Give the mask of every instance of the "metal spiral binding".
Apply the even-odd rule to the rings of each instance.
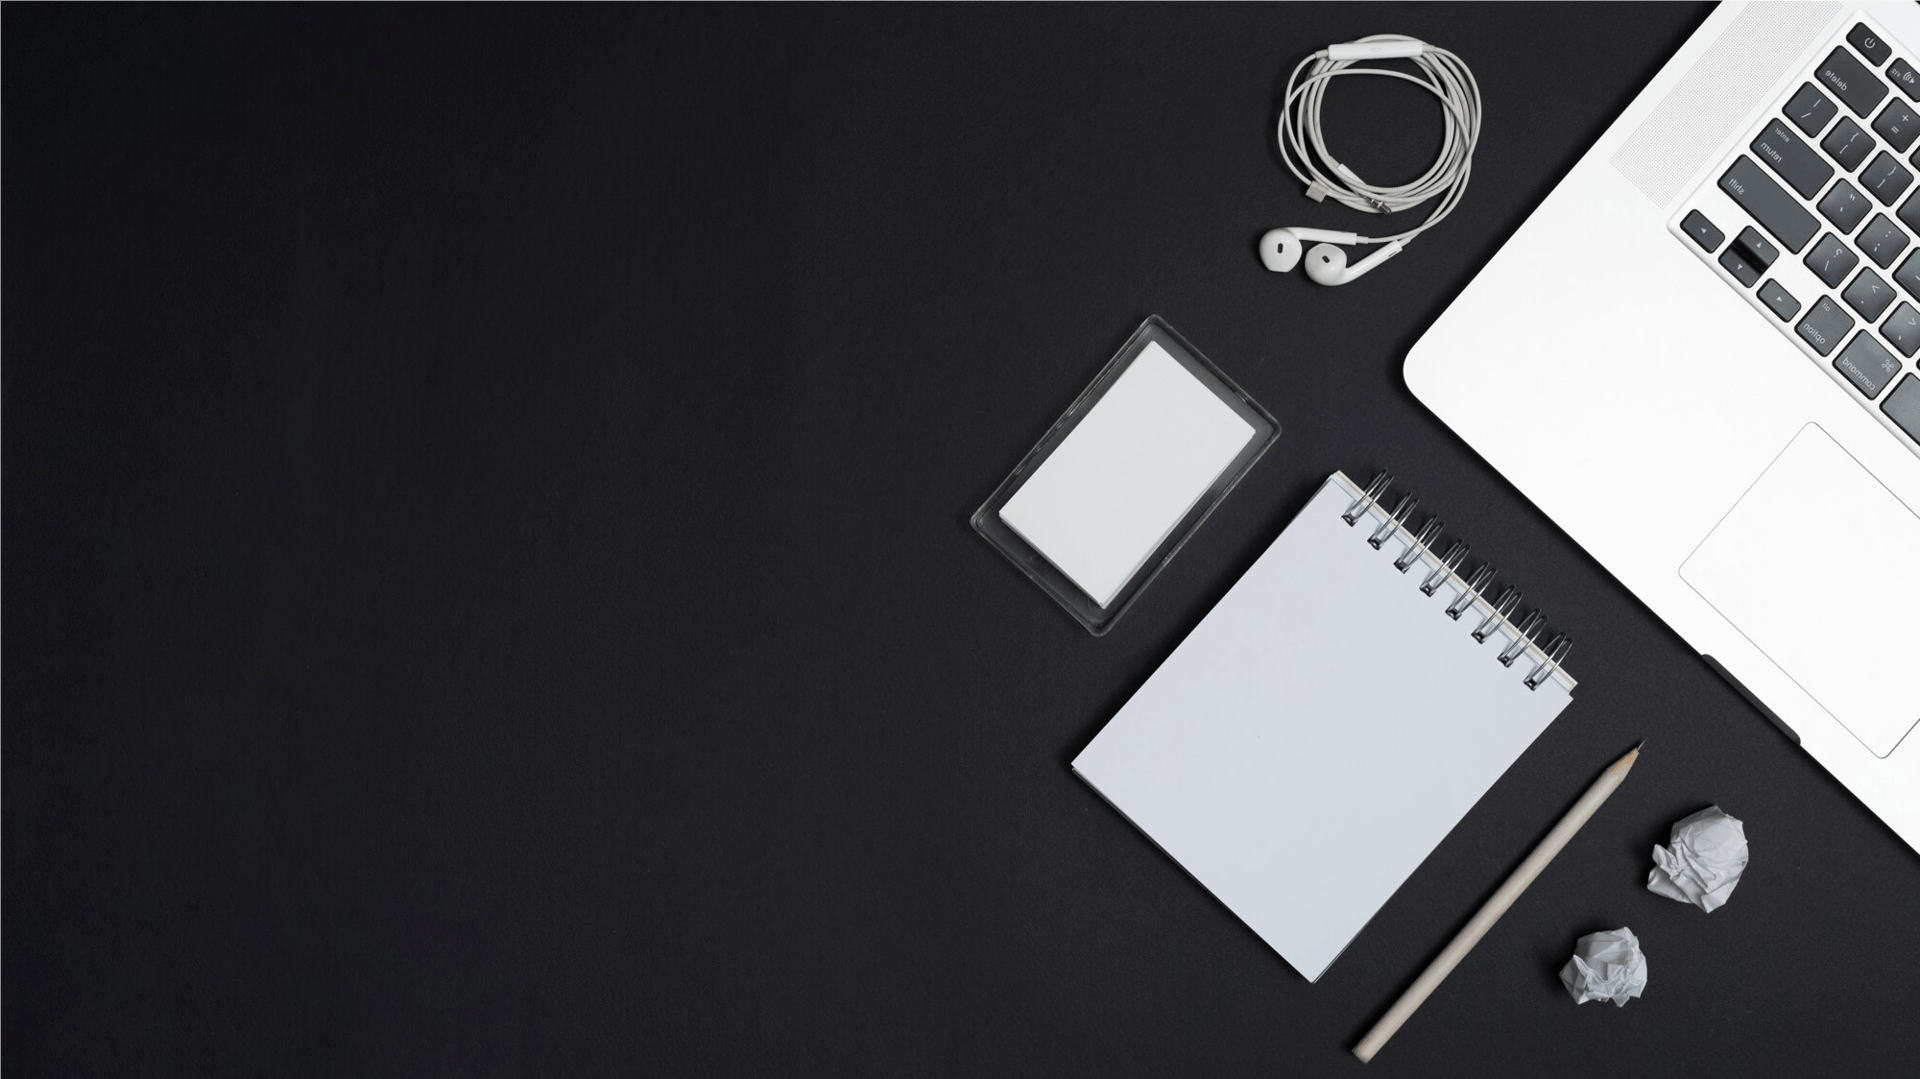
[[[1570,641],[1562,634],[1554,637],[1544,651],[1545,657],[1524,680],[1529,689],[1536,689],[1557,670],[1570,648]]]
[[[1489,611],[1471,632],[1475,641],[1482,644],[1497,631],[1504,630],[1512,641],[1495,657],[1507,668],[1531,652],[1541,657],[1522,683],[1534,691],[1560,671],[1572,644],[1565,634],[1557,634],[1544,647],[1536,641],[1546,622],[1544,613],[1537,607],[1521,619],[1518,612],[1522,594],[1510,586],[1503,589],[1496,601],[1485,596],[1497,573],[1490,563],[1484,562],[1469,575],[1460,573],[1469,546],[1456,539],[1442,556],[1433,548],[1445,526],[1438,517],[1430,517],[1416,534],[1407,523],[1418,501],[1411,495],[1403,495],[1389,513],[1382,499],[1392,483],[1392,474],[1382,471],[1341,516],[1348,526],[1354,526],[1377,507],[1385,520],[1369,534],[1367,542],[1378,551],[1389,539],[1402,538],[1409,546],[1393,563],[1398,572],[1406,573],[1425,556],[1431,556],[1437,566],[1422,579],[1420,591],[1430,597],[1451,581],[1461,590],[1444,610],[1455,621],[1484,601]]]
[[[1404,553],[1394,561],[1395,569],[1404,574],[1429,549],[1429,545],[1436,539],[1443,527],[1443,522],[1437,517],[1431,517]]]
[[[1522,596],[1517,590],[1510,586],[1503,590],[1498,600],[1492,604],[1492,613],[1485,617],[1472,634],[1476,643],[1484,643],[1488,636],[1504,625],[1509,625],[1507,615],[1516,609]]]
[[[1518,626],[1519,634],[1508,647],[1498,657],[1503,666],[1511,667],[1514,661],[1525,653],[1535,634],[1545,621],[1543,613],[1537,608]]]
[[[1424,595],[1431,597],[1446,580],[1453,575],[1454,571],[1464,559],[1469,547],[1462,541],[1454,541],[1438,567],[1428,575],[1421,585],[1421,590]]]
[[[1399,532],[1403,522],[1417,505],[1417,499],[1410,495],[1403,495],[1399,503],[1386,520],[1369,538],[1368,542],[1376,550],[1380,549],[1386,540]]]
[[[1352,526],[1356,524],[1358,519],[1369,509],[1390,484],[1392,478],[1390,473],[1380,472],[1361,496],[1352,503],[1342,517],[1347,525]]]
[[[1457,622],[1467,610],[1472,608],[1474,602],[1491,582],[1497,573],[1490,563],[1483,563],[1465,584],[1465,588],[1446,609],[1448,616]]]

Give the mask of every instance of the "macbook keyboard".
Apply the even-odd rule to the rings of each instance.
[[[1706,183],[1671,224],[1674,232],[1855,400],[1920,455],[1920,249],[1920,184],[1920,54],[1900,47],[1867,21],[1858,21],[1829,44],[1708,183],[1726,197],[1715,199]]]

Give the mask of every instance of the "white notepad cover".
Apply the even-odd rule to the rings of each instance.
[[[1533,691],[1522,683],[1535,664],[1527,657],[1506,668],[1495,658],[1512,638],[1498,633],[1477,644],[1471,634],[1485,607],[1454,621],[1443,610],[1459,592],[1450,586],[1426,597],[1418,586],[1435,563],[1425,559],[1402,575],[1391,563],[1409,547],[1403,539],[1376,550],[1366,542],[1382,513],[1349,527],[1341,516],[1359,493],[1349,480],[1336,474],[1072,764],[1076,771],[1308,979],[1316,980],[1403,882],[1569,701],[1570,680],[1550,679]]]
[[[1100,605],[1107,606],[1254,437],[1254,428],[1158,344],[1152,341],[998,512],[1005,523]]]

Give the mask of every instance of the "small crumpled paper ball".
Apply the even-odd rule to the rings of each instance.
[[[1741,878],[1750,856],[1742,822],[1724,813],[1717,805],[1677,821],[1670,834],[1670,847],[1654,846],[1652,855],[1654,863],[1646,885],[1651,892],[1684,902],[1691,902],[1709,913],[1724,904]]]
[[[1628,927],[1593,933],[1579,938],[1574,954],[1559,975],[1578,1005],[1592,1000],[1610,1000],[1622,1008],[1628,999],[1640,997],[1647,981],[1647,962],[1636,937]]]

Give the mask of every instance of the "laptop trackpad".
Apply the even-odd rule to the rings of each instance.
[[[1920,721],[1920,692],[1915,689],[1912,661],[1920,652],[1920,567],[1913,554],[1920,549],[1920,519],[1816,424],[1807,424],[1680,568],[1681,577],[1877,756],[1885,758]]]

